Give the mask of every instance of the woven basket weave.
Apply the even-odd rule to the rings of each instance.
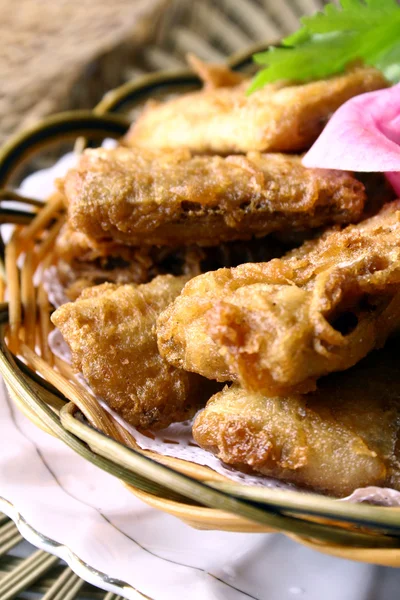
[[[63,221],[62,199],[55,193],[35,217],[24,208],[24,202],[37,208],[37,202],[21,199],[21,210],[9,213],[2,218],[19,224],[6,248],[5,263],[10,304],[0,307],[0,370],[16,403],[33,422],[62,440],[88,460],[120,478],[140,498],[156,508],[177,516],[194,527],[239,531],[281,531],[316,549],[339,556],[393,566],[400,566],[400,509],[340,503],[322,496],[272,490],[234,484],[207,468],[139,449],[135,441],[76,381],[69,365],[52,355],[47,340],[51,325],[49,317],[51,309],[42,285],[35,287],[32,277],[37,266],[49,267],[54,260],[52,245]],[[106,136],[119,137],[125,132],[129,123],[125,117],[112,113],[130,108],[155,94],[177,93],[200,84],[196,76],[187,70],[169,74],[162,73],[146,76],[110,93],[94,111],[78,111],[53,117],[11,140],[0,153],[0,185],[5,185],[22,160],[55,140],[83,136],[98,140]],[[231,64],[237,68],[248,68],[253,48],[244,56],[232,58]]]

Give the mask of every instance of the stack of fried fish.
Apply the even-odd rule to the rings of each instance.
[[[51,316],[71,349],[75,369],[82,373],[94,391],[129,423],[141,429],[159,429],[191,417],[202,407],[192,425],[197,443],[238,469],[267,475],[339,497],[367,484],[400,488],[400,398],[398,344],[393,336],[400,327],[400,206],[379,174],[364,176],[340,171],[303,168],[300,155],[316,140],[332,113],[350,97],[388,86],[380,71],[358,65],[331,79],[298,85],[283,81],[246,96],[247,79],[224,68],[192,61],[204,82],[204,89],[166,101],[149,103],[118,148],[87,149],[59,185],[65,199],[68,220],[56,244],[59,274],[72,301],[62,306]]]

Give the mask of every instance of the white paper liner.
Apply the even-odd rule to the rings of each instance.
[[[127,423],[98,398],[99,402],[123,426],[134,436],[138,444],[142,449],[154,451],[160,454],[185,460],[207,467],[231,479],[244,484],[284,489],[294,489],[294,486],[267,477],[245,474],[230,468],[222,463],[215,456],[196,445],[192,437],[191,429],[192,421],[173,424],[163,430],[154,432],[154,439],[144,435]],[[70,153],[60,159],[52,168],[37,172],[26,179],[20,189],[27,195],[44,199],[52,191],[54,179],[63,175],[76,161],[76,156]],[[384,506],[400,506],[400,492],[392,489],[372,486],[356,489],[352,494],[342,500],[360,503],[362,502]],[[50,267],[43,275],[43,282],[50,301],[56,308],[67,301],[64,291],[57,277],[57,271],[55,267]],[[49,337],[49,345],[54,354],[67,362],[71,363],[71,356],[68,347],[61,334],[58,330],[54,330]],[[106,140],[102,146],[111,147],[115,145],[114,140]],[[92,393],[86,381],[80,376],[81,383]]]
[[[56,266],[52,266],[46,269],[42,275],[42,280],[43,286],[47,294],[49,302],[56,308],[60,307],[63,304],[67,303],[69,300],[65,293],[64,289],[59,280]],[[62,337],[63,344],[66,344],[63,339]],[[54,352],[56,355],[58,353]]]

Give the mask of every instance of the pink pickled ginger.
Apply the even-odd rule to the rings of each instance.
[[[392,87],[356,96],[345,103],[335,112],[319,137],[311,148],[303,158],[303,165],[307,167],[335,169],[364,172],[385,172],[388,179],[397,193],[400,195],[400,83]]]

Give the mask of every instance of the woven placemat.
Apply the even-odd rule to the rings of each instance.
[[[8,0],[0,0],[0,66],[1,80],[0,105],[0,143],[12,132],[49,113],[71,108],[92,107],[107,90],[120,84],[123,80],[123,74],[135,60],[135,51],[153,36],[157,26],[157,21],[168,4],[168,0],[18,0],[12,3]]]
[[[226,56],[258,41],[273,42],[297,28],[300,16],[318,10],[324,4],[323,0],[111,0],[17,0],[10,11],[10,0],[0,0],[0,72],[3,76],[0,97],[0,143],[12,132],[49,113],[70,108],[93,107],[107,90],[143,72],[161,69],[173,69],[184,65],[186,53],[193,52],[204,60],[223,61]],[[1,600],[17,598],[77,600],[81,599],[118,600],[123,597],[99,590],[81,580],[63,561],[36,549],[24,542],[15,525],[0,512],[0,584],[9,591],[0,595]]]

